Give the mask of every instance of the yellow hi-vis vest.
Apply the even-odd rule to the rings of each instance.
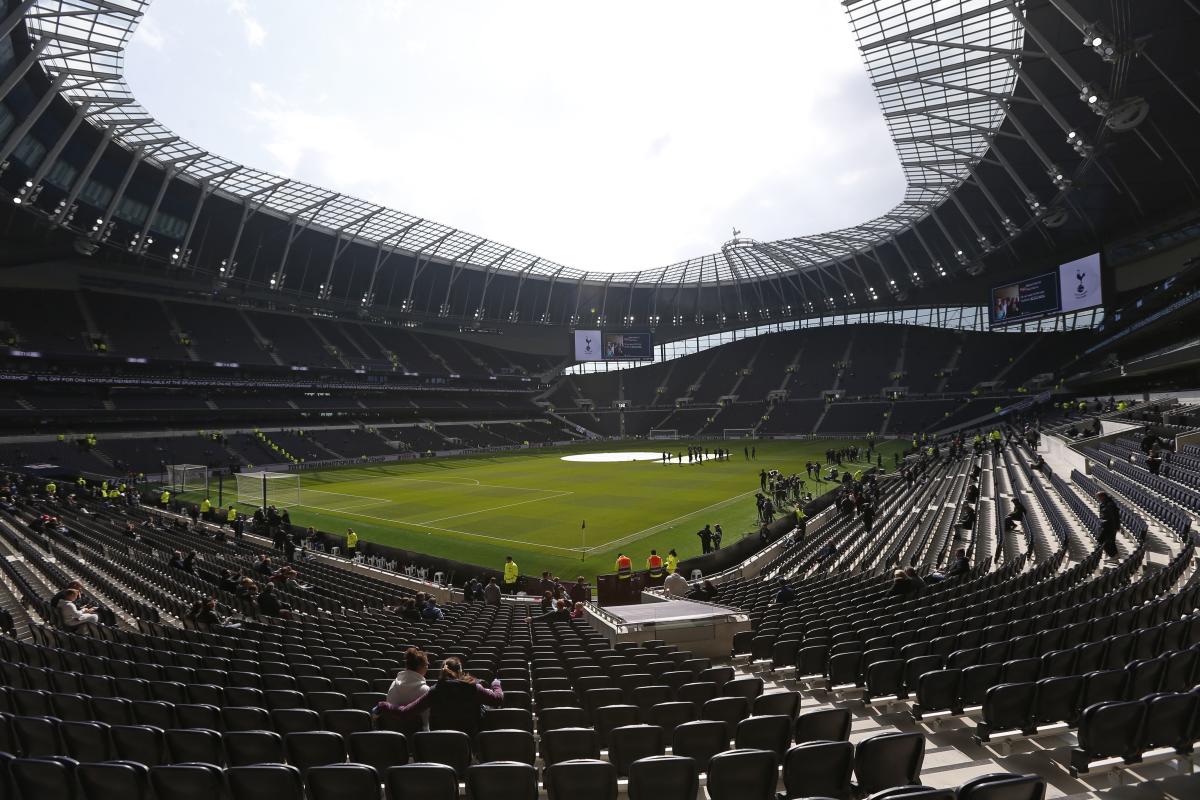
[[[165,505],[169,502],[170,498],[170,492],[165,490],[160,494],[160,502]]]
[[[200,507],[200,512],[203,514],[208,514],[211,509],[211,504],[210,500],[206,498],[201,502]]]
[[[515,562],[506,562],[504,566],[504,584],[515,584],[517,580],[519,571],[518,566]]]
[[[675,555],[668,554],[666,561],[667,574],[671,574],[675,573],[677,569],[678,559]]]
[[[347,548],[356,548],[358,541],[358,535],[352,531],[346,535],[346,544]]]
[[[227,512],[226,518],[228,522],[232,522],[236,520],[237,516],[237,512],[235,508],[230,507]]]

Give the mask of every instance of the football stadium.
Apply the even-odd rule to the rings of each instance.
[[[707,0],[619,4],[266,0],[0,0],[0,800],[459,800],[1148,800],[1200,798],[1200,336],[1200,5],[1194,0],[765,0],[736,7]]]

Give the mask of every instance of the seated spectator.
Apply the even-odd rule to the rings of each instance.
[[[530,618],[531,622],[541,621],[554,622],[569,622],[572,618],[571,612],[567,607],[565,601],[558,600],[554,609],[545,613]]]
[[[689,593],[690,587],[688,582],[680,572],[674,572],[667,575],[664,581],[664,589],[667,594],[673,597],[683,598]]]
[[[924,582],[927,584],[933,584],[958,578],[966,574],[969,569],[969,565],[966,555],[965,549],[960,548],[956,552],[948,568],[944,571],[934,571],[925,577]]]
[[[173,569],[177,569],[182,571],[186,571],[183,556],[181,551],[175,550],[169,562],[169,567]]]
[[[436,730],[458,730],[473,738],[480,730],[484,707],[501,707],[504,699],[500,681],[495,678],[489,687],[485,687],[466,672],[458,658],[450,657],[445,660],[438,681],[431,690],[405,705],[399,707],[382,700],[372,711],[372,716],[402,719],[428,711],[430,728]]]
[[[81,596],[77,589],[67,589],[58,607],[65,627],[71,629],[84,624],[96,624],[100,621],[92,606],[77,607],[76,602]]]
[[[585,611],[584,602],[576,602],[571,610],[570,617],[573,620],[583,618]]]
[[[193,549],[182,559],[182,569],[189,574],[195,575],[196,573],[195,563],[197,559],[197,552]]]
[[[893,581],[887,593],[887,596],[905,596],[914,592],[916,588],[909,578],[904,569],[896,569],[893,574]]]
[[[278,617],[286,619],[291,619],[290,606],[280,602],[272,584],[268,583],[262,589],[257,599],[257,604],[260,611],[269,616]]]
[[[229,569],[223,569],[218,583],[219,589],[227,592],[236,593],[238,589],[238,584],[232,573]]]
[[[780,578],[780,587],[775,598],[776,605],[787,605],[793,602],[795,598],[795,593],[792,587],[786,581]]]
[[[419,622],[421,619],[421,611],[417,606],[416,600],[411,599],[405,599],[402,604],[401,613],[402,619],[413,622]]]
[[[258,562],[254,565],[254,571],[265,578],[269,578],[275,571],[270,557],[264,554],[260,554]]]
[[[425,652],[415,647],[408,647],[404,654],[404,669],[397,673],[386,694],[385,702],[393,706],[403,706],[418,700],[430,690],[426,677],[429,661]],[[411,733],[428,728],[428,711],[418,717],[411,719],[401,732]]]
[[[436,601],[430,597],[421,612],[421,619],[429,621],[439,621],[444,619],[444,614],[441,609],[437,606]]]
[[[542,613],[550,612],[554,607],[554,599],[551,591],[547,590],[542,595],[540,603],[540,609]]]
[[[1148,471],[1153,475],[1158,475],[1160,470],[1163,459],[1160,451],[1157,447],[1153,447],[1147,456],[1145,464]]]

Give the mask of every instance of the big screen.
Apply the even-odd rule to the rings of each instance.
[[[992,325],[1003,325],[1056,313],[1060,309],[1059,296],[1059,281],[1057,273],[1046,273],[992,289],[990,319]]]
[[[1100,253],[1095,253],[1058,266],[1056,270],[997,287],[991,290],[989,317],[992,326],[1003,326],[1059,313],[1075,312],[1102,304],[1102,274]]]
[[[648,360],[653,358],[652,345],[652,338],[650,332],[625,332],[621,333],[605,333],[604,338],[604,360]]]
[[[590,330],[575,330],[574,335],[574,355],[576,361],[600,361],[651,360],[653,356],[653,341],[650,331],[634,332],[609,332],[594,329]]]

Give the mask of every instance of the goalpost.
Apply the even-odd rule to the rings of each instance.
[[[236,474],[238,502],[257,508],[274,505],[279,508],[300,505],[300,478],[299,474],[261,471]]]
[[[194,491],[207,494],[209,486],[208,473],[208,468],[202,465],[190,464],[166,465],[167,482],[173,495]]]
[[[651,429],[648,435],[648,438],[654,440],[677,440],[679,437],[677,429]]]
[[[754,428],[726,428],[724,431],[724,440],[739,439],[749,439],[754,438]]]

